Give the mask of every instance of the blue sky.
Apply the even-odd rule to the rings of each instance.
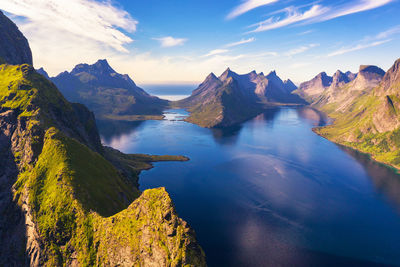
[[[228,67],[240,73],[255,71],[267,73],[273,69],[284,79],[289,78],[298,83],[311,78],[321,71],[331,74],[338,69],[356,72],[360,64],[375,64],[387,70],[400,55],[400,0],[307,1],[287,0],[204,0],[200,1],[186,0],[107,1],[79,0],[0,0],[0,8],[14,20],[29,40],[34,54],[35,67],[43,66],[52,76],[79,63],[92,63],[101,58],[107,58],[114,69],[122,73],[128,73],[138,84],[155,83],[196,83],[202,81],[211,71],[218,75]]]

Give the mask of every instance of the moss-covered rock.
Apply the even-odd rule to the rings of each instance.
[[[23,211],[26,228],[26,251],[21,253],[21,259],[25,253],[31,266],[55,266],[68,265],[91,266],[110,266],[118,262],[124,265],[140,265],[177,266],[183,264],[198,266],[205,266],[205,258],[200,246],[196,243],[193,231],[176,214],[171,200],[166,192],[162,189],[147,191],[141,194],[135,185],[141,169],[149,168],[149,162],[159,160],[188,160],[183,157],[139,155],[126,155],[111,149],[104,149],[101,145],[93,115],[82,105],[72,104],[65,100],[54,85],[34,70],[30,65],[12,65],[2,64],[0,68],[0,116],[1,128],[7,141],[6,150],[15,163],[18,176],[13,187],[14,200]],[[1,249],[11,251],[17,248],[6,245]],[[122,232],[127,243],[119,242]],[[171,213],[166,217],[159,217],[167,210]],[[8,175],[9,182],[16,178],[12,175]],[[116,220],[122,223],[109,223]]]

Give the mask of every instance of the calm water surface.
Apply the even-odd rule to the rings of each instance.
[[[181,110],[168,110],[166,120],[135,123],[99,124],[103,142],[127,153],[176,154],[190,156],[190,162],[156,163],[153,169],[141,173],[140,190],[165,186],[173,199],[179,214],[195,229],[199,241],[206,253],[208,264],[212,266],[379,266],[400,265],[400,177],[391,170],[369,159],[364,155],[336,145],[312,133],[311,128],[325,123],[324,118],[309,108],[282,108],[269,111],[239,126],[226,129],[206,129],[181,121],[186,112]]]

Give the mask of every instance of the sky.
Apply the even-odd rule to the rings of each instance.
[[[52,77],[63,71],[69,71],[78,63],[92,63],[105,58],[118,73],[128,73],[137,84],[171,84],[200,83],[212,71],[218,76],[228,67],[239,73],[247,73],[253,70],[266,73],[275,70],[282,79],[290,79],[297,84],[310,79],[320,72],[326,71],[330,76],[337,70],[357,72],[360,64],[372,64],[387,70],[400,55],[400,0],[317,0],[313,1],[293,0],[111,0],[103,1],[87,0],[0,0],[0,9],[15,22],[30,42],[36,68],[43,67]]]

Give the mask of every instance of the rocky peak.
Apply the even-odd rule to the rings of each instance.
[[[3,61],[12,65],[27,64],[33,65],[32,54],[27,40],[19,30],[17,26],[0,11],[0,61]]]
[[[205,81],[209,81],[218,80],[218,79],[214,73],[210,73],[206,78]]]
[[[232,77],[236,77],[239,75],[235,73],[236,72],[230,71],[232,70],[228,67],[221,75],[219,78],[221,81],[225,81],[227,78]]]
[[[366,73],[370,73],[377,74],[381,76],[385,75],[385,71],[378,67],[373,65],[361,65],[359,69],[359,73],[361,74]]]
[[[349,82],[350,82],[350,80],[348,76],[344,73],[339,70],[337,70],[333,76],[332,78],[332,82],[331,86],[336,87],[340,87],[340,86]]]
[[[105,59],[100,59],[102,60],[99,60],[95,63],[91,65],[87,64],[77,64],[71,72],[72,75],[75,75],[84,72],[96,75],[109,75],[113,73],[116,73],[111,67]]]
[[[385,92],[395,85],[398,85],[400,84],[400,59],[398,59],[394,64],[387,72],[384,76],[382,80],[382,87]],[[397,89],[397,92],[392,92],[399,94],[398,86],[397,87],[392,89],[395,90]]]
[[[46,78],[46,79],[50,79],[49,75],[48,74],[44,69],[43,67],[40,68],[35,71],[40,74]]]
[[[284,89],[288,92],[290,93],[297,89],[297,86],[289,79],[287,80],[286,80],[282,83],[284,83]]]
[[[352,71],[347,71],[345,74],[351,82],[353,80],[357,77],[357,74],[350,72]]]
[[[269,77],[277,77],[276,71],[274,70],[272,71],[267,75],[266,74],[267,79]]]
[[[317,75],[314,79],[315,79],[321,83],[323,85],[321,86],[328,87],[332,82],[333,78],[327,75],[326,72],[321,72],[321,73]]]
[[[370,65],[361,65],[358,73],[356,79],[355,79],[353,84],[352,89],[357,90],[361,90],[370,89],[376,87],[380,82],[385,74],[385,72],[380,68],[376,66]]]

